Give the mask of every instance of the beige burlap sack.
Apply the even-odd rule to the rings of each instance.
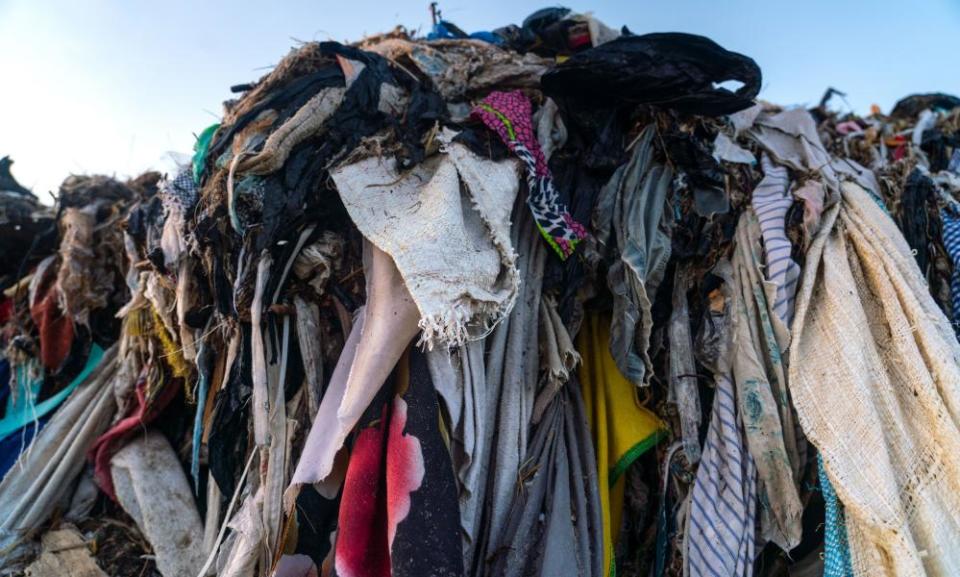
[[[510,241],[510,213],[519,188],[517,166],[514,160],[495,162],[475,155],[464,145],[452,142],[455,133],[445,129],[436,138],[443,144],[441,152],[408,170],[399,170],[393,158],[375,156],[343,165],[330,172],[351,219],[366,238],[392,258],[420,312],[421,343],[428,345],[459,346],[486,335],[513,307],[520,281],[515,252]]]
[[[825,213],[823,224],[808,253],[793,330],[788,382],[804,433],[822,452],[826,469],[846,510],[854,574],[868,576],[960,575],[960,348],[947,321],[930,296],[908,246],[894,224],[861,187],[846,182],[842,188],[842,201]]]

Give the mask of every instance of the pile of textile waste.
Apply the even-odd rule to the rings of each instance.
[[[469,34],[442,18],[425,38],[400,29],[353,43],[311,42],[296,47],[259,81],[234,87],[221,121],[198,134],[192,162],[163,177],[152,172],[125,184],[105,177],[70,176],[60,189],[48,238],[0,272],[7,284],[1,309],[5,409],[0,422],[0,567],[5,574],[217,576],[812,576],[955,575],[960,573],[960,173],[960,98],[922,93],[864,117],[832,109],[832,88],[816,108],[783,107],[756,100],[763,78],[755,61],[699,35],[614,30],[588,15],[549,7],[512,26]]]

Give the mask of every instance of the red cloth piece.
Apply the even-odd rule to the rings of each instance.
[[[339,513],[339,527],[336,542],[335,564],[338,577],[391,577],[391,569],[387,530],[387,515],[385,487],[381,484],[384,452],[387,439],[386,422],[389,414],[384,404],[380,420],[374,425],[363,428],[358,432],[351,454],[344,484]]]
[[[136,385],[136,403],[128,410],[128,415],[117,423],[97,439],[88,454],[88,459],[94,463],[94,478],[97,484],[112,500],[116,501],[116,497],[111,472],[110,459],[135,434],[145,431],[145,427],[156,418],[175,396],[182,387],[182,381],[178,379],[170,380],[163,389],[159,391],[151,403],[147,402],[146,369],[141,374]]]
[[[38,288],[33,305],[30,310],[31,316],[38,329],[40,345],[40,360],[45,369],[52,373],[56,373],[63,365],[71,349],[74,336],[74,329],[72,319],[67,316],[60,310],[55,283],[56,276],[54,267],[49,267],[45,276]]]

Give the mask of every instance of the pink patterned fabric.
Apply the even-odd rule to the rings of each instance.
[[[531,102],[519,91],[507,92],[493,92],[474,109],[472,114],[498,135],[509,148],[526,166],[529,192],[527,202],[542,235],[564,261],[573,254],[579,241],[587,237],[587,230],[572,218],[554,187],[550,171],[533,129]]]

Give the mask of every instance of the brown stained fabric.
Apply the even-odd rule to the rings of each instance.
[[[842,201],[824,213],[823,226],[811,246],[800,287],[789,362],[791,393],[804,433],[821,452],[826,472],[845,508],[853,569],[856,576],[954,576],[960,561],[960,348],[949,324],[930,295],[910,249],[894,223],[860,186],[846,182],[842,187]]]

